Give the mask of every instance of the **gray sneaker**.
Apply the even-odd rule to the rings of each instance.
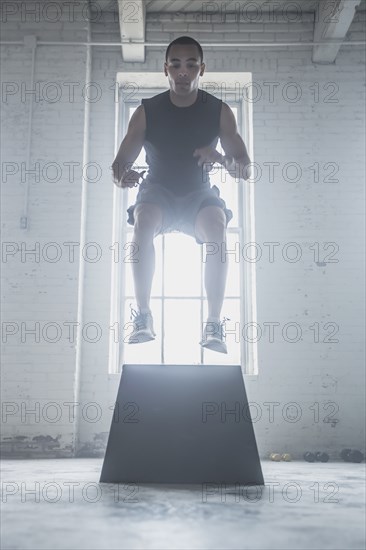
[[[218,352],[227,354],[227,347],[225,341],[224,326],[225,322],[230,319],[225,317],[223,321],[218,323],[212,322],[206,322],[204,327],[202,340],[199,342],[202,347]]]
[[[130,304],[131,312],[131,319],[133,323],[134,327],[133,331],[130,335],[128,339],[128,344],[135,344],[150,341],[155,339],[156,335],[153,328],[153,320],[151,312],[146,313],[142,314],[141,312],[134,309]]]

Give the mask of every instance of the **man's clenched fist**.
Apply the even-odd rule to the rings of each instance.
[[[118,163],[114,163],[112,166],[113,175],[112,177],[113,181],[118,187],[123,188],[130,187],[130,188],[138,186],[139,180],[143,176],[146,171],[138,172],[134,170],[130,169],[124,170],[120,169]]]

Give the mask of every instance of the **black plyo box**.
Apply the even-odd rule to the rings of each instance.
[[[183,483],[187,484],[220,483],[255,485],[264,485],[263,477],[241,369],[239,365],[195,365],[125,364],[122,368],[122,373],[106,451],[100,481],[112,483]]]

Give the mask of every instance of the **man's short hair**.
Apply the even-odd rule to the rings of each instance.
[[[194,39],[188,36],[181,36],[171,42],[167,48],[166,53],[166,63],[168,60],[169,52],[171,47],[174,45],[180,44],[185,45],[195,45],[198,49],[201,59],[201,65],[203,62],[203,51],[201,45]]]

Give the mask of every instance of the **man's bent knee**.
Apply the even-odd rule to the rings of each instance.
[[[162,224],[162,210],[160,206],[154,203],[141,203],[137,204],[134,210],[134,228],[136,232],[142,232],[145,234],[151,234],[154,236],[160,231]]]
[[[218,238],[223,241],[225,237],[226,227],[226,218],[224,210],[220,206],[210,205],[203,208],[198,212],[195,225],[195,233],[201,241],[210,241],[215,240]]]

